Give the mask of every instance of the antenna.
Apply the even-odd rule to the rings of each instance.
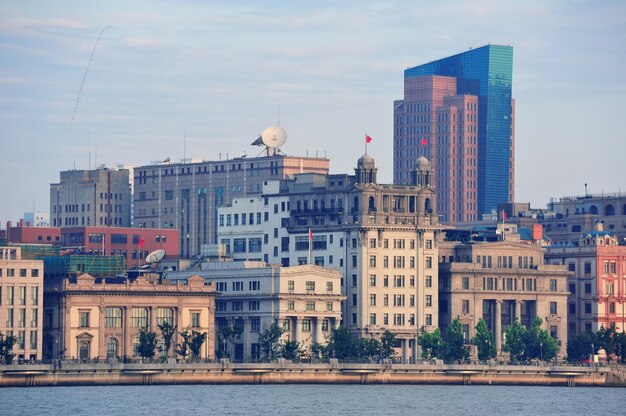
[[[186,162],[186,132],[184,132],[184,142],[183,163],[184,165]]]
[[[278,106],[277,111],[277,125],[280,125],[280,106]]]
[[[91,152],[90,137],[90,133],[88,133],[88,170],[91,170]]]

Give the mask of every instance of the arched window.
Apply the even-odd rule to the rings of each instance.
[[[112,337],[108,339],[107,344],[107,358],[117,358],[118,356],[118,340],[114,337]]]
[[[86,340],[81,340],[83,341],[79,341],[79,357],[81,360],[85,359],[89,359],[89,352],[90,342]]]
[[[432,211],[431,203],[430,198],[426,198],[424,208],[426,213],[431,213]]]
[[[609,204],[605,206],[605,216],[610,216],[615,215],[615,210],[613,206],[614,205]]]
[[[147,308],[132,308],[131,313],[131,326],[137,328],[148,328],[148,312]]]
[[[157,325],[164,324],[162,323],[166,322],[170,325],[174,325],[173,314],[173,309],[171,308],[157,308],[156,319],[156,321]]]
[[[368,210],[371,212],[376,211],[375,200],[374,196],[370,196],[369,199],[368,206]]]
[[[354,199],[354,203],[353,210],[354,212],[358,212],[359,210],[359,201],[358,197],[355,196]]]
[[[597,215],[598,213],[598,208],[594,205],[593,205],[589,207],[589,214],[593,215]]]

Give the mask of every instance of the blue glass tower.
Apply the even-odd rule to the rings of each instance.
[[[409,79],[426,76],[443,76],[456,78],[457,95],[468,94],[478,96],[478,169],[477,200],[479,213],[487,213],[496,208],[498,204],[512,201],[514,190],[514,159],[513,155],[514,133],[514,111],[512,97],[512,76],[513,48],[509,46],[488,45],[465,52],[404,70],[405,85]]]

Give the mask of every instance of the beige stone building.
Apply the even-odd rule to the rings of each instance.
[[[214,359],[214,305],[216,293],[214,286],[206,283],[199,275],[173,283],[167,280],[161,283],[156,279],[140,277],[132,281],[125,279],[97,279],[87,274],[83,274],[74,279],[65,279],[46,285],[45,293],[44,338],[44,355],[48,358],[64,358],[95,359],[132,357],[137,355],[135,349],[139,342],[138,335],[143,328],[156,333],[160,344],[162,340],[161,333],[157,325],[166,321],[177,327],[177,332],[172,341],[172,347],[182,341],[179,332],[186,328],[209,333],[200,353],[200,358]],[[168,356],[174,358],[174,352],[170,350]]]
[[[441,242],[440,247],[441,262],[439,266],[440,288],[440,301],[439,306],[440,326],[444,332],[453,319],[458,317],[463,325],[466,339],[469,343],[475,334],[475,328],[480,318],[485,319],[489,328],[494,332],[497,351],[501,352],[506,328],[517,319],[527,327],[538,317],[543,320],[543,326],[558,343],[560,347],[559,357],[564,356],[566,352],[567,334],[567,302],[568,294],[567,279],[570,274],[565,267],[544,264],[544,250],[538,245],[522,243],[515,241],[504,240],[497,242],[471,243]]]
[[[17,360],[42,360],[42,324],[43,302],[43,260],[23,260],[21,254],[21,247],[0,247],[0,333],[6,336],[12,335],[18,337],[18,342],[14,345],[13,352]]]

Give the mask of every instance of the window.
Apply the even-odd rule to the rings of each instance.
[[[328,292],[332,292],[333,290],[333,282],[327,282],[326,285],[326,291]]]
[[[376,247],[376,239],[374,238],[370,238],[370,248],[375,249]]]
[[[425,317],[425,324],[428,326],[432,326],[432,314],[426,314]]]
[[[370,313],[369,316],[369,324],[372,325],[376,325],[376,314],[374,313]]]
[[[370,275],[369,280],[369,286],[371,287],[375,287],[376,285],[376,275]]]
[[[376,294],[370,294],[369,297],[369,305],[372,306],[376,306]]]
[[[557,314],[557,302],[550,302],[550,314],[555,315]]]
[[[235,238],[234,241],[234,253],[245,253],[246,251],[246,239],[244,238]]]
[[[147,308],[131,308],[131,326],[135,328],[148,328],[148,312]]]
[[[118,342],[116,338],[112,337],[108,339],[107,344],[107,358],[116,358],[118,355]]]
[[[249,290],[253,291],[257,291],[260,290],[260,281],[249,281]]]
[[[332,301],[328,301],[327,303],[326,301],[326,311],[333,311],[333,303]]]
[[[389,279],[388,275],[384,275],[383,280],[383,286],[385,287],[389,287]]]
[[[375,268],[376,266],[376,256],[374,255],[370,255],[369,258],[369,263],[370,267]]]
[[[384,313],[383,316],[383,325],[389,325],[389,318],[387,313]]]
[[[221,312],[226,311],[227,309],[227,302],[223,301],[216,301],[216,311]]]
[[[251,253],[261,252],[262,251],[262,247],[261,238],[250,238],[248,244],[249,242],[248,251]]]
[[[243,309],[243,301],[239,300],[237,301],[232,301],[232,310],[235,311],[242,311]]]
[[[293,292],[295,289],[295,284],[293,280],[287,281],[288,291]]]
[[[306,304],[306,310],[309,311],[315,311],[315,301],[307,301]]]
[[[173,309],[171,308],[157,308],[156,313],[156,321],[157,325],[160,325],[166,322],[170,325],[173,325]]]
[[[589,302],[585,303],[585,314],[591,314],[592,312],[592,307],[591,303],[587,303]]]
[[[557,291],[557,280],[555,279],[550,279],[550,291],[555,292]]]
[[[568,284],[570,294],[575,294],[576,292],[576,284],[574,283],[569,283],[569,286]]]
[[[462,300],[462,313],[465,314],[469,314],[470,307],[469,304],[469,300],[464,300],[466,299]]]
[[[575,314],[576,312],[576,304],[574,303],[569,303],[568,306],[568,313],[571,314]]]
[[[352,294],[352,306],[356,306],[357,304],[357,296],[356,294]]]
[[[305,332],[310,332],[311,330],[311,320],[309,319],[303,319],[302,322],[302,331]]]
[[[251,311],[256,311],[260,310],[260,301],[256,300],[251,300],[250,302],[249,300],[248,309]]]
[[[88,311],[80,311],[80,327],[83,328],[88,328],[90,325],[89,321],[90,316],[90,312]]]
[[[315,281],[306,281],[306,290],[307,292],[311,292],[315,291]]]
[[[610,302],[609,305],[609,312],[610,314],[614,314],[615,312],[615,302]]]
[[[425,268],[429,269],[432,268],[432,256],[426,256],[425,259]]]
[[[112,328],[122,328],[122,308],[116,307],[107,307],[105,311],[105,327]]]
[[[470,278],[468,277],[462,277],[462,289],[465,290],[469,290],[470,288]]]
[[[235,291],[243,291],[243,282],[241,281],[234,281],[236,282],[232,282],[232,290]]]
[[[585,294],[591,294],[592,292],[592,287],[591,283],[585,283]]]
[[[294,301],[288,301],[287,305],[287,309],[291,311],[295,310],[295,306]]]
[[[590,274],[591,272],[591,263],[589,262],[585,262],[584,265],[584,273],[586,274]]]
[[[383,306],[387,307],[388,305],[389,307],[389,296],[388,294],[384,294],[383,297]]]
[[[426,276],[425,281],[425,287],[430,288],[432,287],[432,276]]]
[[[200,326],[200,312],[193,312],[192,310],[191,315],[191,327],[195,328],[199,328]]]
[[[432,295],[426,295],[425,300],[425,306],[430,307],[432,306]]]
[[[251,331],[260,331],[260,318],[256,317],[252,317],[254,318],[251,318]]]
[[[433,247],[433,241],[429,239],[427,239],[425,243],[425,248],[428,249],[432,249]]]
[[[20,269],[20,277],[27,277],[27,270],[25,269]]]

